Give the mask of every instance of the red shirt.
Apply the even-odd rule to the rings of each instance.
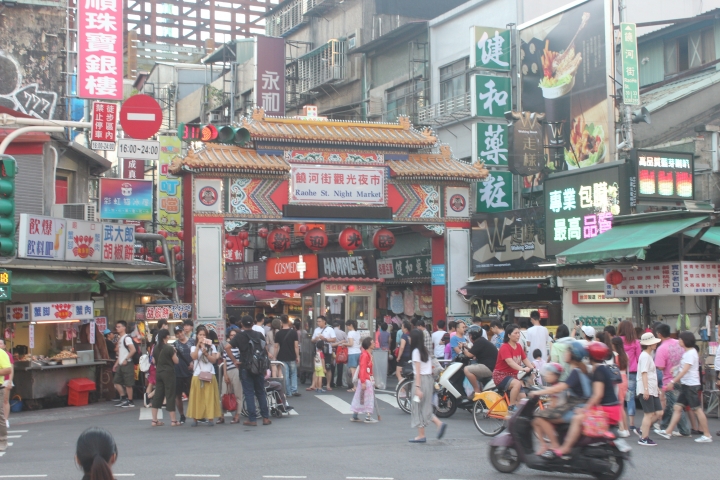
[[[523,361],[526,357],[524,350],[520,344],[516,344],[516,346],[513,350],[509,343],[503,343],[499,350],[495,368],[495,372],[501,373],[505,376],[514,375],[518,372],[504,360],[511,358],[519,365],[523,366]]]
[[[372,358],[369,352],[363,349],[360,356],[359,365],[358,379],[361,384],[368,381],[373,374],[373,365]]]

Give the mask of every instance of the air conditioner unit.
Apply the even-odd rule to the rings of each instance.
[[[98,221],[96,207],[94,204],[74,203],[76,204],[60,204],[52,206],[52,216],[58,218],[74,219],[88,221]]]
[[[220,113],[211,112],[208,116],[209,122],[209,123],[220,122],[222,119],[222,117]]]

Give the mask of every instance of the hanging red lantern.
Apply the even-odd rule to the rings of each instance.
[[[611,270],[605,277],[605,279],[607,283],[615,287],[620,284],[624,280],[624,276],[623,275],[620,271],[616,270]]]
[[[234,244],[233,243],[230,239],[227,239],[225,243],[225,248],[229,250],[230,249],[232,249]]]
[[[291,230],[292,229],[288,226],[285,226],[281,227],[281,231],[282,229],[285,233],[290,234]]]
[[[262,227],[258,229],[258,236],[262,238],[267,238],[268,234],[268,229],[264,227]]]
[[[238,235],[238,236],[241,240],[245,240],[249,238],[249,233],[246,231],[240,231]]]
[[[250,244],[249,239],[245,238],[247,239],[242,240],[242,242],[243,246],[247,248]]]
[[[152,261],[152,257],[148,255],[146,256],[145,257],[145,261],[151,262]]]
[[[173,250],[176,254],[180,252],[181,251],[181,247],[179,245],[175,245],[174,247],[173,245]]]
[[[159,262],[162,263],[166,263],[165,257],[164,256],[160,256],[159,258]]]
[[[383,252],[390,250],[395,244],[396,240],[393,233],[389,229],[382,228],[375,232],[373,239],[373,244],[375,248]]]
[[[297,229],[299,233],[304,234],[308,231],[308,229],[307,225],[303,224],[300,224]]]
[[[183,241],[184,239],[184,232],[183,230],[179,230],[176,235],[179,240]]]
[[[159,255],[163,254],[163,248],[162,246],[158,246],[156,247],[155,248],[155,253]]]
[[[146,229],[142,227],[137,227],[136,229],[136,233],[146,233]]]
[[[349,254],[352,255],[353,251],[362,247],[362,237],[359,231],[353,228],[346,228],[340,233],[338,241],[341,247],[342,248],[348,251]]]
[[[267,245],[270,250],[277,253],[281,253],[290,247],[290,237],[288,233],[281,229],[276,229],[268,234],[267,239]]]
[[[165,238],[169,237],[168,236],[168,232],[164,230],[158,230],[158,232],[157,233]]]
[[[181,253],[177,253],[175,257],[177,261],[182,261],[183,259],[183,255]]]
[[[324,249],[328,244],[328,238],[326,233],[324,230],[317,228],[313,228],[305,235],[304,242],[307,248],[314,251],[318,251]]]

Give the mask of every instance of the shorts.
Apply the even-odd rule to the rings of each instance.
[[[646,414],[657,412],[663,410],[659,397],[655,396],[650,396],[646,401],[642,395],[638,395],[637,399],[638,398],[642,407],[643,412]]]
[[[359,362],[360,354],[349,354],[347,364],[348,368],[356,368],[359,366]]]
[[[135,366],[130,360],[125,366],[119,364],[114,374],[113,383],[119,385],[126,387],[133,387],[135,384]]]
[[[620,423],[621,417],[622,412],[621,405],[613,405],[611,406],[599,406],[599,408],[605,412],[607,419],[609,425],[616,425]],[[650,397],[657,399],[659,397]]]
[[[514,378],[513,376],[508,376],[503,379],[496,386],[499,392],[505,392],[509,387],[511,382]]]
[[[187,396],[189,396],[190,392],[192,376],[186,377],[182,377],[176,376],[175,389],[175,393],[176,397],[180,397],[183,393]]]
[[[315,376],[318,377],[324,378],[325,376],[324,369],[321,367],[316,367],[315,370]]]
[[[151,365],[147,374],[147,380],[148,384],[156,385],[156,367],[155,365]]]
[[[480,364],[473,364],[466,367],[467,371],[475,376],[478,380],[483,379],[487,379],[492,377],[492,372],[486,365]]]
[[[699,397],[700,385],[688,385],[680,384],[680,392],[677,398],[676,405],[687,406],[694,410],[700,408],[700,399]]]

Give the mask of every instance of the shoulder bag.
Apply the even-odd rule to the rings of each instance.
[[[228,386],[227,392],[222,397],[221,402],[223,410],[228,411],[236,411],[238,406],[237,399],[234,393],[233,387],[231,382]]]

